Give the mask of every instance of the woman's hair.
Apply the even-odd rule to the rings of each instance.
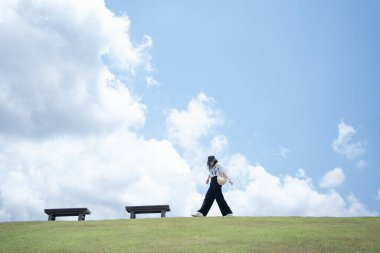
[[[212,156],[208,156],[207,165],[209,170],[211,166],[210,167],[210,162],[214,162],[214,164],[212,165],[214,165],[218,162],[215,157],[216,156],[210,155]]]

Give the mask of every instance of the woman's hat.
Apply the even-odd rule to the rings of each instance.
[[[217,161],[215,157],[216,156],[208,156],[208,163],[215,161]]]

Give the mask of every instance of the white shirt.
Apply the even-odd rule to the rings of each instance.
[[[209,167],[209,172],[211,177],[214,177],[218,175],[218,171],[220,173],[225,173],[225,169],[220,165],[217,163],[215,166],[211,167]]]

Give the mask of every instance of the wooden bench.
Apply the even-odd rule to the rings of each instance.
[[[147,205],[145,206],[126,206],[126,210],[129,214],[130,212],[130,219],[134,219],[136,218],[136,214],[156,213],[161,213],[161,217],[165,217],[167,211],[170,211],[170,209],[169,205]]]
[[[48,214],[48,221],[53,221],[57,218],[55,217],[70,216],[78,216],[78,221],[85,220],[85,215],[87,214],[91,214],[91,212],[86,208],[60,208],[58,209],[44,209],[45,213]]]

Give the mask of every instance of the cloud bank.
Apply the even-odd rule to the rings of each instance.
[[[376,215],[376,213],[368,211],[364,205],[351,193],[346,199],[333,189],[326,192],[321,192],[316,189],[312,183],[312,179],[307,177],[304,170],[299,171],[296,176],[287,175],[282,177],[278,177],[271,174],[261,165],[251,165],[243,155],[237,154],[231,157],[227,163],[230,173],[237,182],[237,186],[230,189],[226,194],[226,198],[230,200],[232,208],[237,215],[258,215],[265,216],[269,215],[280,216],[284,215],[319,216],[359,216]]]
[[[207,175],[204,166],[206,155],[213,153],[218,155],[236,183],[233,188],[225,187],[225,195],[236,215],[317,215],[341,216],[374,215],[353,194],[344,199],[335,189],[322,192],[315,188],[303,169],[295,176],[276,177],[261,165],[252,165],[242,154],[227,154],[228,139],[225,135],[212,131],[223,124],[224,120],[213,98],[202,93],[191,99],[186,109],[173,108],[166,117],[167,139],[149,139],[140,134],[145,126],[147,107],[136,94],[132,93],[129,87],[135,76],[143,76],[149,85],[157,86],[152,76],[149,49],[154,43],[147,35],[139,45],[133,44],[129,36],[130,21],[127,16],[116,16],[106,8],[103,1],[4,1],[0,3],[2,14],[0,18],[0,213],[0,221],[27,220],[46,220],[43,208],[76,207],[86,206],[93,212],[87,219],[127,218],[124,205],[158,204],[170,204],[172,210],[167,216],[188,216],[201,205],[205,188],[204,181]],[[347,143],[347,131],[342,131],[342,137],[337,138],[337,145]],[[215,204],[211,214],[220,215]]]
[[[127,16],[116,16],[106,8],[103,1],[31,1],[13,1],[12,3],[2,2],[0,7],[7,15],[2,15],[0,25],[0,120],[0,220],[31,220],[44,218],[43,208],[87,206],[93,213],[89,219],[115,218],[124,216],[123,206],[154,202],[169,203],[176,211],[176,215],[185,215],[193,209],[191,200],[196,193],[189,165],[182,159],[169,141],[149,139],[137,135],[133,130],[144,127],[146,106],[128,89],[128,80],[139,74],[150,76],[149,48],[153,42],[147,35],[142,44],[134,46],[128,35],[130,22]]]

